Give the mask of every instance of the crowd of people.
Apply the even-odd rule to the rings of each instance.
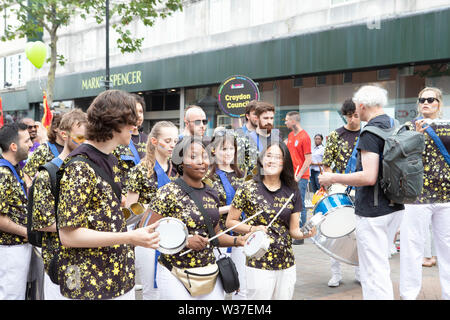
[[[450,165],[448,155],[450,148],[450,123],[426,122],[439,119],[443,109],[442,92],[436,88],[426,88],[418,94],[418,110],[421,116],[405,126],[424,135],[423,168],[423,191],[412,204],[395,203],[379,188],[385,140],[370,131],[362,130],[361,121],[367,122],[364,127],[391,128],[396,124],[385,112],[388,92],[377,86],[363,86],[342,105],[341,111],[346,123],[328,134],[326,140],[320,133],[314,136],[312,145],[310,136],[301,126],[300,112],[287,112],[285,123],[290,132],[285,140],[274,126],[275,106],[263,101],[251,101],[246,108],[244,126],[234,129],[216,128],[212,137],[205,136],[208,120],[201,107],[194,105],[185,108],[183,133],[170,121],[156,122],[148,134],[142,132],[144,101],[140,96],[117,90],[109,90],[97,95],[86,112],[77,109],[55,116],[45,135],[32,118],[5,124],[0,130],[0,252],[0,300],[25,300],[32,256],[37,254],[44,266],[43,295],[44,299],[135,299],[136,274],[141,280],[143,300],[225,299],[224,287],[218,274],[195,281],[212,281],[211,288],[199,295],[193,294],[179,277],[180,271],[192,275],[205,273],[224,252],[232,258],[239,276],[240,288],[231,294],[232,300],[292,299],[296,282],[296,263],[293,247],[318,234],[315,227],[307,229],[307,206],[305,200],[309,184],[315,194],[337,183],[348,187],[346,192],[353,192],[359,265],[355,267],[355,279],[360,282],[364,299],[394,299],[390,275],[389,254],[399,230],[401,238],[400,263],[400,295],[402,299],[416,299],[421,287],[424,252],[431,225],[435,251],[434,264],[438,263],[443,299],[450,299]],[[184,224],[188,234],[182,250],[172,254],[158,251],[162,237],[158,227],[165,218],[176,218]],[[249,256],[244,252],[251,236],[259,232],[265,234],[270,243],[262,257]],[[328,286],[338,286],[342,278],[339,261],[331,257],[331,276]],[[145,209],[135,219],[133,207],[136,203]],[[436,135],[445,149],[434,141]],[[209,241],[215,233],[218,241]]]

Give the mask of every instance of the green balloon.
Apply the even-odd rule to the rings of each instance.
[[[47,55],[47,49],[46,45],[42,42],[41,41],[38,41],[34,42],[29,42],[26,44],[25,53],[30,62],[37,68],[40,69],[43,65],[46,59]]]

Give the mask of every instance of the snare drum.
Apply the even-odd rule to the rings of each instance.
[[[313,214],[320,213],[326,217],[320,225],[320,233],[329,238],[339,238],[347,235],[353,232],[356,227],[356,220],[354,207],[352,202],[350,196],[345,193],[340,193],[327,196],[321,199],[316,205],[313,210]]]
[[[256,231],[250,235],[245,244],[243,250],[245,255],[249,258],[253,258],[258,259],[265,255],[268,251],[270,244],[270,239],[268,235],[263,231],[259,230],[260,231]]]
[[[158,251],[165,254],[175,254],[181,251],[185,246],[187,241],[188,235],[188,231],[186,226],[180,219],[169,217],[159,219],[158,223],[158,227],[154,230],[159,232],[159,237],[160,239]]]

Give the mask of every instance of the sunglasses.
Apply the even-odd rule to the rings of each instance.
[[[432,97],[427,97],[429,98],[420,98],[418,99],[419,103],[423,104],[426,101],[430,104],[434,102],[435,101],[439,102],[440,101],[436,98]]]
[[[28,125],[27,127],[29,130],[34,129],[38,129],[39,126],[37,125],[31,126],[33,125]]]
[[[202,119],[204,120],[200,120],[188,121],[190,122],[194,122],[194,125],[198,126],[202,124],[205,125],[207,125],[208,121],[207,119]]]

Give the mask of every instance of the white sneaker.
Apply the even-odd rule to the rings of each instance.
[[[342,277],[337,275],[333,275],[331,279],[329,280],[328,285],[330,287],[338,287],[340,284],[340,280],[341,282]]]
[[[141,291],[143,288],[143,286],[139,284],[135,284],[135,291]]]

